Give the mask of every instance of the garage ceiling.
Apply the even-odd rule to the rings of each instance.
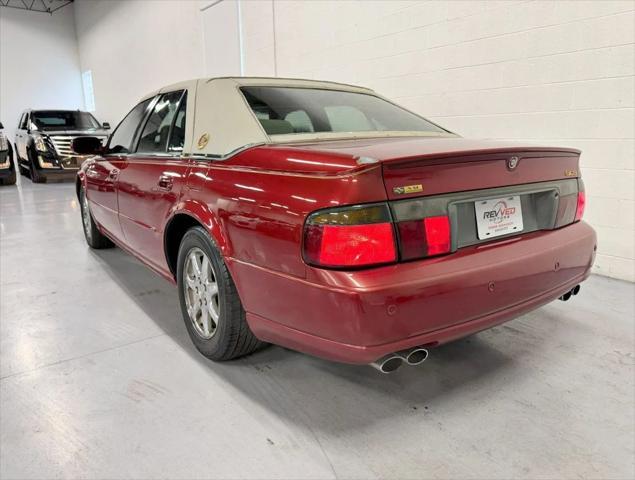
[[[47,13],[51,14],[60,9],[72,3],[75,0],[0,0],[0,6],[2,7],[13,8],[37,12]]]

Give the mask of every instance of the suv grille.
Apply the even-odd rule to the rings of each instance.
[[[76,155],[72,148],[72,142],[74,139],[79,137],[79,135],[72,136],[70,135],[52,135],[48,138],[50,138],[52,142],[57,154],[62,157],[72,156]],[[96,137],[101,139],[103,145],[104,138],[100,137]]]

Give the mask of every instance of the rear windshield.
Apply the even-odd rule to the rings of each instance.
[[[90,113],[78,111],[34,111],[31,115],[32,121],[38,129],[44,130],[51,129],[67,129],[71,130],[78,129],[80,130],[101,128],[101,126],[97,121]]]
[[[328,132],[362,132],[385,131],[430,132],[446,133],[445,130],[420,117],[378,97],[368,94],[321,89],[282,87],[242,87],[241,90],[250,107],[268,135]]]

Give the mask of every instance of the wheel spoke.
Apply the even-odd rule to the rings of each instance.
[[[210,313],[208,309],[204,307],[201,311],[201,324],[203,332],[205,335],[209,335],[211,332],[211,328]]]
[[[212,284],[208,284],[207,291],[207,293],[210,299],[217,295],[218,293],[218,285],[215,283],[210,283]]]
[[[198,256],[197,252],[193,251],[189,256],[189,260],[193,275],[197,278],[200,278],[201,274],[201,267],[200,260]]]
[[[207,306],[214,323],[214,328],[218,324],[219,314],[217,303],[214,301],[210,301]]]
[[[202,260],[201,265],[201,277],[202,281],[206,283],[209,281],[210,274],[211,265],[210,267],[210,262],[207,256],[205,255]]]
[[[188,313],[190,317],[193,321],[196,321],[196,317],[199,310],[199,308],[198,304],[194,304],[190,306],[188,310]]]

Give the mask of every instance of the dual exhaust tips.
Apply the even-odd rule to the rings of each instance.
[[[559,300],[563,301],[567,301],[573,296],[577,295],[580,291],[581,288],[580,285],[577,285],[568,292],[559,297]]]
[[[412,366],[422,364],[428,357],[428,350],[420,347],[416,347],[411,349],[401,351],[386,355],[369,365],[381,372],[386,374],[391,373],[398,369],[405,363]]]
[[[416,347],[411,349],[401,351],[386,355],[383,357],[370,364],[372,367],[385,374],[391,373],[395,371],[405,363],[412,366],[422,364],[428,357],[428,350],[420,347]],[[559,297],[560,300],[567,301],[573,296],[578,295],[581,289],[580,285],[577,285],[568,292]]]

